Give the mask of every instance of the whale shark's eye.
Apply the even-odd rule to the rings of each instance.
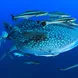
[[[46,24],[46,22],[44,21],[40,23],[42,24],[40,25],[45,26]]]

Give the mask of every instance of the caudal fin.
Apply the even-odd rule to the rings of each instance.
[[[7,53],[2,54],[2,56],[0,56],[0,63],[4,58],[5,60],[6,56],[8,56],[12,59],[14,59],[9,52]]]
[[[12,21],[16,21],[16,19],[14,15],[10,14],[12,18]]]
[[[9,50],[9,51],[3,53],[0,57],[0,62],[7,56],[9,56],[12,60],[13,58],[10,53],[11,53],[17,50],[16,46],[14,46],[10,49]]]

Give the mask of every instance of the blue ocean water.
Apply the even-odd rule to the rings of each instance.
[[[16,56],[14,60],[13,60],[8,57],[8,56],[3,60],[0,62],[0,78],[78,78],[78,67],[67,71],[61,71],[57,70],[58,67],[63,68],[65,68],[71,65],[76,64],[78,63],[78,47],[75,48],[65,53],[63,53],[55,57],[47,57],[49,58],[44,57],[40,57],[32,56],[29,58],[28,57],[24,58],[16,58]],[[12,20],[10,15],[11,13],[15,15],[25,11],[28,10],[32,10],[37,9],[35,10],[51,11],[58,11],[66,13],[71,15],[71,16],[76,18],[77,20],[78,18],[78,1],[76,0],[1,0],[0,3],[0,35],[1,33],[4,29],[3,22],[7,22],[12,23]],[[7,52],[10,47],[11,47],[12,43],[13,42],[7,41],[4,45],[3,43],[3,47],[0,47],[0,55],[5,52]],[[27,60],[33,60],[40,61],[40,64],[38,65],[30,65],[24,64],[24,61],[22,61],[26,59]]]

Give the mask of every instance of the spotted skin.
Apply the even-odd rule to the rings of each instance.
[[[44,28],[41,23],[37,23],[37,21],[28,20],[24,20],[20,22],[19,22],[13,26],[18,27],[19,31],[14,29],[15,33],[14,32],[11,36],[10,34],[10,38],[15,42],[15,44],[20,51],[30,53],[28,54],[33,54],[39,56],[46,56],[48,55],[55,56],[65,51],[67,51],[75,47],[76,46],[78,45],[76,44],[78,40],[78,33],[77,35],[78,31],[78,28],[75,28],[73,29],[65,25],[61,24],[52,24],[46,25]],[[36,33],[42,33],[42,35],[38,34]],[[35,32],[34,33],[34,34],[31,33]],[[30,51],[27,51],[28,50]]]

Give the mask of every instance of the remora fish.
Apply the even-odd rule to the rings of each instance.
[[[16,52],[12,54],[16,55],[15,56],[21,57],[25,56],[23,54]]]
[[[47,26],[49,24],[61,24],[59,23],[67,25],[67,27],[71,27],[72,28],[76,26],[78,26],[78,24],[75,23],[76,19],[74,18],[62,17],[64,18],[58,18],[55,20],[51,19],[53,20],[50,19],[46,21]]]
[[[54,17],[70,17],[70,15],[60,12],[56,11],[57,12],[49,12],[48,14],[51,18]]]
[[[36,65],[41,63],[37,61],[36,61],[26,61],[23,63],[27,64]]]
[[[24,12],[19,15],[29,14],[38,13],[44,12],[45,13],[44,11],[36,10],[28,10]]]
[[[16,56],[21,57],[28,56],[29,57],[31,55],[21,52],[14,52],[13,54]]]
[[[59,18],[58,21],[63,21],[68,22],[72,22],[76,21],[76,18],[72,18],[62,17],[64,18]]]
[[[20,18],[27,19],[34,16],[38,17],[39,16],[43,16],[48,14],[48,12],[38,11],[39,10],[35,10],[31,11],[27,11],[18,15],[15,16],[11,14],[12,18],[12,20],[15,20]]]
[[[62,24],[67,26],[68,27],[73,28],[78,27],[78,24],[76,24],[72,22],[62,22]]]
[[[59,68],[57,68],[58,70],[65,71],[78,67],[78,64],[74,64],[76,65],[73,65],[63,69]]]
[[[78,28],[75,28],[73,29],[65,27],[66,26],[60,23],[61,24],[50,24],[45,26],[45,29],[42,24],[38,24],[37,21],[29,20],[24,20],[22,21],[18,21],[20,22],[15,25],[14,26],[10,32],[9,30],[8,36],[9,34],[9,37],[13,42],[14,40],[15,48],[10,51],[11,52],[13,50],[18,50],[25,53],[32,54],[38,56],[44,56],[48,57],[51,56],[55,56],[59,55],[59,54],[67,51],[70,50],[78,45]],[[15,27],[19,29],[17,30],[16,28],[16,31],[14,27]],[[6,28],[9,28],[9,24],[8,27]],[[10,33],[11,32],[11,35]]]

